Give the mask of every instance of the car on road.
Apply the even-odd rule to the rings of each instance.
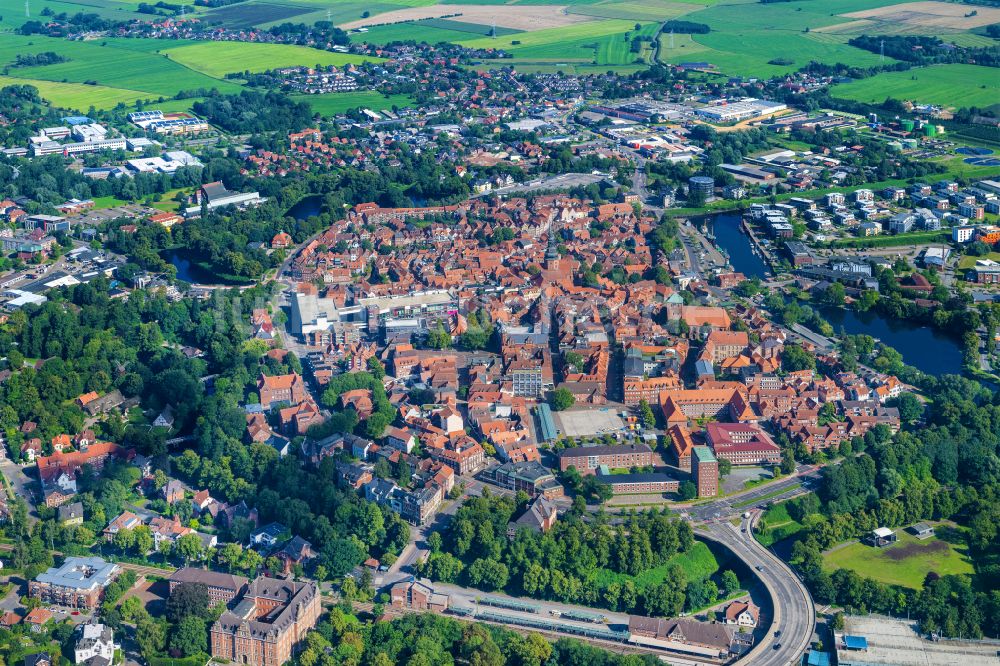
[[[776,630],[774,633],[774,637],[780,637],[781,633],[781,630]]]
[[[781,647],[781,643],[775,643],[773,647],[774,650],[779,650]]]
[[[763,571],[763,567],[762,567],[758,565],[755,568],[756,571],[761,572]]]

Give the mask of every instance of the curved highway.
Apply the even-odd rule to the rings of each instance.
[[[751,568],[767,589],[773,605],[772,623],[767,633],[740,662],[757,666],[787,666],[799,664],[803,653],[808,649],[815,628],[815,608],[809,592],[801,581],[787,565],[756,541],[752,534],[752,526],[758,515],[754,514],[753,518],[743,519],[739,528],[727,522],[708,523],[695,531],[699,534],[724,545]]]

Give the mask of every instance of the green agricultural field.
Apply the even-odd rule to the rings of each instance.
[[[168,50],[163,53],[172,61],[211,77],[220,78],[229,73],[248,71],[255,72],[281,67],[327,65],[342,66],[348,64],[376,60],[365,56],[329,52],[302,46],[288,45],[230,42],[205,42]]]
[[[31,85],[37,88],[41,97],[53,105],[67,109],[85,112],[92,106],[100,110],[111,109],[121,102],[131,106],[138,100],[151,98],[150,93],[102,86],[93,86],[77,83],[64,83],[33,79],[25,79],[6,76],[0,76],[0,88],[11,85]]]
[[[351,108],[364,107],[377,112],[384,109],[391,110],[393,105],[401,108],[413,105],[413,99],[406,95],[394,95],[387,97],[375,91],[360,91],[358,92],[332,93],[317,95],[292,95],[293,99],[306,102],[311,106],[314,112],[326,117],[340,114]]]
[[[365,12],[372,16],[388,12],[407,8],[416,4],[401,0],[394,0],[390,2],[363,2],[356,0],[339,0],[335,3],[325,2],[318,0],[259,0],[270,5],[282,5],[300,9],[306,9],[307,13],[300,14],[294,17],[294,22],[311,24],[321,20],[329,20],[337,25],[362,18]],[[257,23],[261,27],[268,27],[284,22],[281,20]],[[237,6],[246,7],[251,3],[241,3]],[[423,4],[433,4],[432,0]]]
[[[995,69],[981,66],[957,64],[948,64],[913,69],[901,72],[886,72],[870,78],[834,86],[831,90],[832,96],[864,102],[882,102],[888,97],[925,103],[937,104],[949,107],[986,106],[1000,104],[1000,77]]]
[[[535,61],[518,59],[516,62],[517,70],[524,73],[577,75],[582,76],[593,74],[603,74],[609,71],[624,75],[631,74],[648,68],[645,64],[612,65],[598,65],[591,62],[565,62]],[[495,69],[510,66],[513,62],[509,60],[491,60],[483,63],[483,69]]]
[[[279,23],[295,19],[296,22],[301,22],[298,17],[316,11],[311,7],[302,7],[283,4],[273,4],[261,2],[239,3],[217,8],[205,13],[204,19],[220,23],[226,27],[239,29],[252,27],[257,25]]]
[[[597,4],[588,4],[574,5],[567,9],[569,13],[605,18],[645,21],[656,21],[660,22],[703,9],[705,5],[686,2],[667,0],[648,0],[648,2],[641,2],[634,0],[627,0],[622,2],[601,2]]]
[[[137,19],[148,19],[149,15],[134,12],[139,2],[120,2],[116,0],[33,0],[30,4],[30,17],[25,16],[25,5],[23,0],[0,0],[0,28],[14,28],[19,27],[29,20],[38,20],[43,10],[47,8],[51,10],[53,14],[65,13],[71,15],[81,12],[97,14],[104,18],[123,21]]]
[[[523,61],[538,63],[593,63],[599,65],[628,65],[641,55],[630,52],[631,40],[630,31],[634,31],[635,22],[613,19],[589,22],[519,34],[509,38],[495,39],[487,37],[462,41],[461,44],[475,48],[493,48],[505,50],[513,56],[516,65]],[[642,33],[651,33],[655,24],[642,27]]]
[[[689,55],[697,52],[695,60],[713,63],[725,74],[766,77],[797,70],[812,60],[829,63],[840,62],[851,65],[866,66],[880,63],[878,56],[846,44],[849,36],[815,33],[817,28],[844,23],[842,14],[891,4],[891,0],[797,0],[790,2],[764,4],[749,2],[721,3],[685,15],[682,19],[710,25],[711,33],[692,35],[692,41],[705,48],[696,50],[692,47],[659,52],[661,61],[668,63],[683,62]]]
[[[495,36],[499,37],[521,33],[525,31],[511,28],[466,22],[458,20],[444,19],[427,19],[416,22],[415,26],[419,29],[427,27],[444,30],[449,30],[485,36]]]
[[[193,70],[152,51],[135,48],[141,44],[147,48],[172,46],[174,42],[153,40],[108,40],[80,42],[37,36],[26,37],[9,33],[0,35],[0,63],[9,63],[20,53],[36,53],[52,51],[69,58],[67,62],[37,67],[9,69],[8,75],[12,77],[74,83],[91,83],[96,85],[148,93],[150,97],[171,97],[180,91],[202,88],[216,88],[223,92],[233,92],[242,89],[237,84],[216,79]]]
[[[350,39],[354,43],[384,44],[395,41],[406,41],[410,40],[421,41],[433,44],[441,42],[457,42],[470,39],[470,33],[422,26],[419,22],[403,22],[371,27],[365,32],[350,32]]]
[[[940,575],[971,575],[974,571],[966,546],[956,530],[939,527],[938,530],[944,530],[953,534],[955,538],[949,538],[950,542],[937,537],[921,541],[901,529],[896,531],[899,539],[896,544],[879,549],[857,542],[832,549],[823,555],[824,568],[830,572],[840,568],[852,570],[863,576],[885,583],[898,585],[914,589],[921,589],[926,575],[932,571]]]
[[[643,572],[635,576],[615,572],[605,569],[600,569],[595,572],[593,581],[602,587],[611,582],[623,583],[628,580],[632,580],[640,591],[658,585],[664,581],[670,568],[675,564],[680,566],[684,571],[689,581],[704,580],[721,569],[720,564],[716,557],[704,542],[696,541],[691,551],[677,555],[668,562],[660,566]]]

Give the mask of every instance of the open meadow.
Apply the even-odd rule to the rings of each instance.
[[[860,575],[885,583],[921,590],[925,576],[932,571],[942,576],[949,575],[973,574],[973,567],[968,555],[967,548],[958,532],[952,528],[938,527],[946,538],[934,537],[921,541],[902,529],[896,530],[898,537],[897,543],[883,548],[877,548],[856,542],[836,547],[823,554],[824,569],[831,571],[841,568],[854,571]]]
[[[366,56],[330,52],[303,46],[290,45],[231,42],[205,42],[165,50],[164,54],[172,60],[188,68],[215,78],[222,78],[225,74],[248,71],[257,72],[275,68],[298,65],[309,66],[339,66],[377,60]]]
[[[149,99],[151,95],[145,92],[100,86],[93,86],[84,84],[55,82],[36,79],[24,79],[7,76],[0,76],[0,88],[12,85],[31,85],[37,88],[42,98],[60,107],[85,112],[92,106],[99,110],[111,109],[121,103],[131,106],[138,100]]]
[[[980,66],[959,64],[949,64],[910,69],[906,71],[881,73],[876,76],[835,86],[831,90],[831,96],[871,103],[884,101],[887,97],[923,103],[937,104],[947,107],[978,106],[983,107],[1000,104],[1000,78],[995,69]]]
[[[462,45],[474,48],[492,48],[505,50],[513,56],[515,65],[523,60],[538,63],[562,63],[587,62],[599,65],[624,65],[634,62],[641,54],[632,53],[630,49],[635,23],[630,21],[610,19],[520,34],[502,38],[486,37],[460,41]],[[651,36],[656,32],[657,24],[642,25],[640,33]]]

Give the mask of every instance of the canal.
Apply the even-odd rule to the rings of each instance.
[[[931,375],[960,374],[962,370],[963,352],[959,341],[953,337],[930,327],[905,320],[888,319],[875,312],[860,313],[850,309],[825,307],[818,310],[838,333],[842,330],[852,335],[865,334],[877,338],[900,353],[905,363]],[[733,269],[749,277],[767,278],[769,268],[762,258],[753,252],[749,237],[740,230],[741,219],[739,215],[722,214],[709,219],[706,223],[708,230],[714,234],[717,245],[727,252]]]
[[[749,238],[741,229],[741,217],[737,214],[722,214],[709,219],[706,223],[708,231],[715,236],[715,243],[728,254],[729,261],[735,271],[740,272],[749,277],[766,278],[769,272],[769,267],[761,256],[755,253]]]
[[[176,274],[177,279],[194,284],[230,284],[235,285],[246,284],[246,281],[233,281],[227,280],[210,269],[207,264],[200,262],[184,249],[167,250],[164,254],[164,258],[177,269]],[[319,196],[308,196],[299,201],[288,210],[285,215],[301,221],[321,213],[323,198]]]

